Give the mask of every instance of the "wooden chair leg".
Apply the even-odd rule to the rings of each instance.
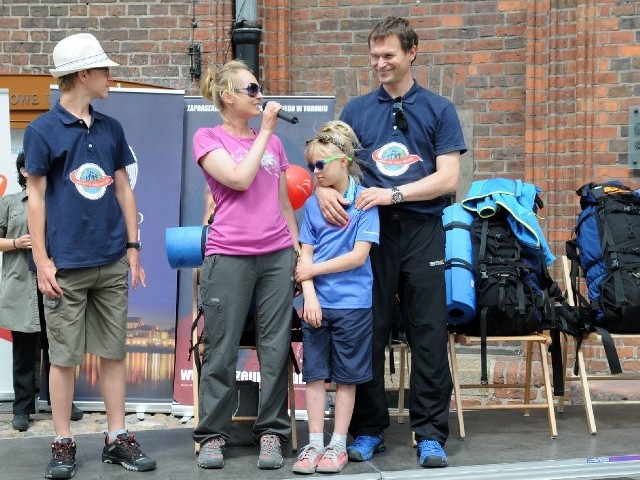
[[[524,400],[524,404],[526,405],[530,404],[531,381],[532,373],[533,349],[533,342],[529,341],[525,341],[525,360],[526,372],[525,377]],[[530,410],[525,408],[524,412],[524,416],[530,416]]]
[[[399,349],[400,351],[400,369],[398,389],[398,416],[397,420],[399,424],[404,424],[404,414],[405,392],[405,377],[408,360],[408,346],[404,346]]]
[[[295,387],[293,379],[293,374],[294,370],[293,365],[290,360],[288,368],[288,385],[289,407],[290,411],[291,433],[291,445],[292,451],[297,452],[298,448],[296,417],[295,419],[296,412]]]
[[[597,433],[590,392],[585,365],[584,355],[582,349],[580,349],[577,354],[577,358],[579,370],[579,376],[583,394],[583,399],[588,426],[590,434],[594,435]]]
[[[547,356],[548,351],[547,347],[543,342],[538,342],[541,361],[546,398],[548,409],[548,416],[551,438],[557,438],[558,435],[553,401],[553,392],[551,386],[551,381],[549,371],[548,357]]]
[[[455,342],[455,334],[451,333],[449,335],[449,352],[451,363],[452,377],[455,400],[459,434],[460,439],[464,440],[466,436],[465,431],[462,406],[461,391],[458,374],[458,369]]]

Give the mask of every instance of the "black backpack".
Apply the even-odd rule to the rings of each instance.
[[[589,323],[595,326],[602,327],[612,333],[640,333],[640,196],[630,188],[617,182],[610,182],[602,184],[589,183],[577,190],[582,210],[576,223],[574,240],[567,242],[567,256],[572,262],[572,282],[575,287],[579,266],[585,279],[588,290],[588,303],[583,299],[577,299],[589,307]],[[578,294],[578,288],[573,289]]]
[[[505,209],[498,209],[494,215],[488,218],[476,217],[471,225],[475,279],[476,301],[476,318],[468,324],[449,327],[453,332],[481,336],[481,382],[487,385],[486,336],[522,336],[549,329],[552,339],[552,365],[562,365],[560,346],[560,334],[580,335],[578,312],[567,304],[561,291],[549,275],[541,250],[521,243],[510,227],[507,218],[509,214]],[[554,368],[554,395],[564,394],[563,372],[561,368]]]
[[[500,208],[491,218],[475,218],[471,225],[475,278],[476,300],[476,318],[466,330],[476,335],[507,336],[525,335],[541,330],[545,302],[541,284],[543,261],[540,250],[522,244],[512,231],[507,221],[508,212]]]
[[[612,181],[601,184],[589,183],[577,190],[582,210],[578,217],[574,231],[574,238],[566,243],[567,256],[571,261],[571,279],[575,303],[583,309],[587,330],[600,333],[611,372],[615,374],[622,372],[613,340],[610,333],[640,333],[640,194],[617,181]],[[578,274],[585,278],[588,299],[582,296],[577,284]]]

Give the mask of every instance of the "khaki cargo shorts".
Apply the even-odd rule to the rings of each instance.
[[[45,299],[45,317],[49,346],[49,353],[51,364],[66,367],[79,366],[83,361],[85,351],[107,359],[118,360],[125,359],[126,327],[128,308],[128,260],[125,256],[114,263],[97,267],[58,269],[56,279],[64,293],[55,306]]]

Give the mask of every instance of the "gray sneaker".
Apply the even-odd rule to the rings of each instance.
[[[283,457],[281,451],[281,446],[280,439],[277,435],[269,434],[265,434],[260,439],[260,445],[261,447],[257,465],[259,469],[269,470],[278,469],[282,467],[284,463]]]
[[[225,443],[224,439],[220,436],[216,436],[207,440],[201,444],[198,460],[198,466],[207,469],[220,469],[224,467],[224,462],[223,451]]]

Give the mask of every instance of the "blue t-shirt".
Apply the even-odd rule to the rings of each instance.
[[[127,143],[122,127],[119,122],[90,108],[93,121],[90,127],[62,107],[59,102],[53,108],[30,123],[25,132],[24,147],[27,173],[46,177],[47,183],[45,196],[46,208],[46,250],[57,268],[75,268],[105,265],[116,261],[124,255],[127,235],[123,214],[115,195],[114,175],[117,170],[124,168],[135,161]]]
[[[340,117],[353,128],[364,148],[358,152],[364,175],[363,186],[388,188],[417,181],[436,172],[436,156],[456,151],[466,152],[464,138],[455,107],[451,102],[443,97],[421,87],[414,81],[412,88],[402,97],[402,107],[407,119],[408,127],[406,131],[396,128],[393,113],[393,100],[382,86],[378,89],[367,94],[353,99],[347,103]],[[408,202],[392,206],[397,208],[431,217],[439,216],[448,202],[441,197],[428,201]]]
[[[317,199],[314,195],[305,202],[304,218],[300,231],[299,239],[301,243],[314,245],[313,263],[319,263],[343,255],[353,250],[356,241],[364,241],[379,244],[379,222],[377,206],[366,211],[356,209],[353,203],[346,208],[350,220],[347,225],[341,227],[330,224],[325,221],[320,210]],[[373,277],[369,256],[365,264],[352,270],[313,277],[315,290],[320,304],[322,308],[343,309],[370,308],[372,304],[372,289]],[[364,188],[358,185],[355,196]]]

